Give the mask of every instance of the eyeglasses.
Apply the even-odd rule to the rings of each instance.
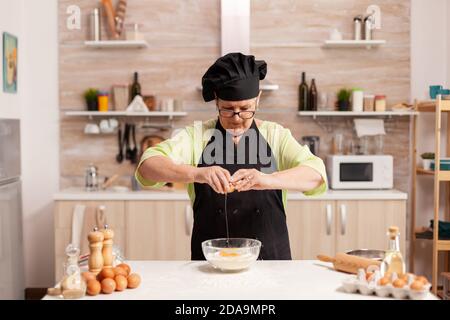
[[[250,119],[255,115],[255,111],[243,111],[235,112],[232,110],[223,109],[219,109],[219,115],[225,118],[230,118],[235,117],[233,116],[237,114],[241,119]]]

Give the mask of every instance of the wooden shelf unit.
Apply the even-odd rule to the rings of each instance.
[[[434,221],[432,243],[433,241],[432,258],[432,290],[435,295],[438,291],[438,256],[440,251],[446,251],[445,270],[449,269],[449,262],[450,240],[438,240],[439,223],[440,193],[441,182],[445,182],[445,214],[444,221],[450,221],[450,182],[450,171],[440,171],[441,147],[442,118],[445,113],[450,111],[450,100],[442,100],[440,94],[435,101],[427,101],[423,102],[415,101],[415,110],[419,115],[423,112],[435,112],[435,170],[426,170],[417,166],[417,127],[418,117],[416,116],[413,123],[413,162],[412,181],[413,179],[412,198],[411,226],[410,230],[411,234],[410,255],[410,272],[414,272],[414,263],[416,239],[415,227],[417,210],[416,209],[416,192],[417,176],[424,175],[434,176],[434,212],[433,217]],[[450,127],[446,133],[447,154],[450,154]],[[450,113],[447,113],[447,123],[450,124]]]

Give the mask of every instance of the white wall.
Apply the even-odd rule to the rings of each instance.
[[[59,130],[58,81],[57,10],[57,0],[44,0],[34,1],[24,0],[26,6],[23,15],[23,28],[26,46],[24,82],[25,90],[22,106],[22,154],[24,231],[26,287],[47,287],[53,284],[54,259],[53,212],[53,194],[59,190]]]
[[[420,100],[429,99],[428,86],[440,84],[445,87],[450,85],[450,9],[450,0],[411,0],[411,98]],[[430,221],[433,217],[433,193],[429,191],[434,189],[432,177],[419,176],[417,186],[417,205],[416,226],[428,226]],[[417,149],[419,157],[422,152],[434,152],[434,114],[426,114],[419,117],[418,126],[418,142]],[[416,242],[416,272],[431,275],[431,242],[422,240]],[[446,147],[445,136],[441,136],[441,147],[445,153]],[[442,131],[446,133],[446,124],[444,119]],[[441,193],[442,199],[445,193]],[[416,161],[420,162],[420,157]]]
[[[53,222],[53,194],[59,189],[59,130],[57,52],[57,0],[41,0],[37,1],[21,0],[0,0],[0,32],[6,31],[19,36],[18,95],[13,95],[0,92],[0,118],[20,118],[21,124],[22,178],[23,182],[23,223],[26,287],[47,287],[53,284],[54,259]]]

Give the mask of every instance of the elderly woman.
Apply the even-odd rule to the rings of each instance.
[[[193,260],[204,260],[200,244],[205,240],[224,237],[239,238],[254,238],[263,242],[259,258],[269,260],[288,260],[291,256],[285,211],[287,190],[294,190],[302,192],[306,195],[317,195],[326,191],[327,187],[325,168],[322,160],[311,153],[308,147],[300,145],[291,134],[289,130],[273,122],[255,119],[260,97],[259,81],[265,78],[267,67],[265,61],[255,61],[255,57],[238,53],[230,53],[220,58],[210,67],[202,78],[204,102],[215,100],[219,118],[203,122],[196,122],[193,126],[187,127],[173,137],[145,151],[136,172],[136,178],[143,187],[160,187],[169,182],[188,183],[188,192],[193,205],[194,221],[191,243],[191,256]],[[225,194],[227,194],[227,216],[225,210]]]

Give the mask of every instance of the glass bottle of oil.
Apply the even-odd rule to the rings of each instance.
[[[398,275],[402,275],[406,273],[406,268],[404,260],[402,255],[400,251],[399,242],[399,228],[395,226],[391,226],[388,230],[387,237],[388,235],[388,249],[385,254],[385,257],[381,265],[381,272],[383,275],[387,273],[394,273],[394,272]]]

